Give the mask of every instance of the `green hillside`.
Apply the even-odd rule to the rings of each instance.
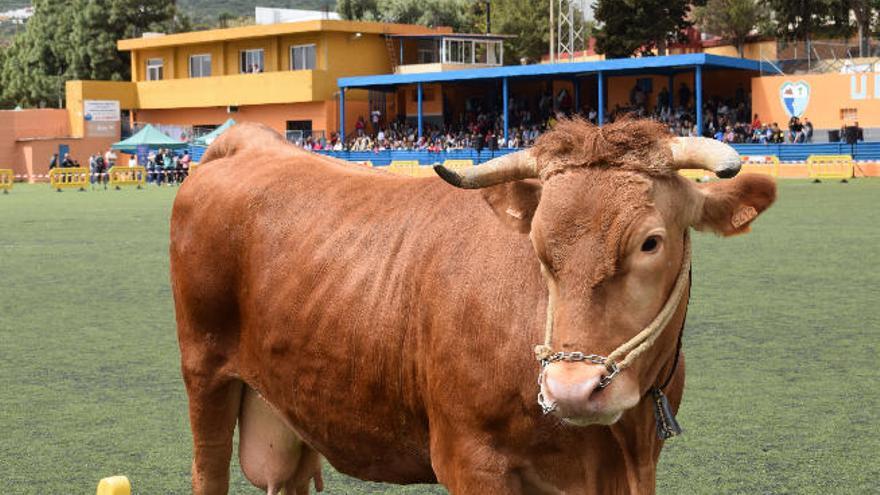
[[[336,0],[178,0],[179,7],[197,23],[214,21],[221,12],[227,12],[236,16],[253,16],[255,7],[276,7],[319,10],[325,7],[335,11]]]
[[[324,8],[335,10],[336,0],[178,0],[178,5],[197,24],[208,24],[215,23],[219,13],[227,12],[235,16],[253,16],[255,6],[294,8],[303,9],[320,10]],[[0,12],[15,9],[30,5],[30,0],[0,0]]]

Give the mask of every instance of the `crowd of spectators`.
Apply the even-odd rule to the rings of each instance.
[[[180,153],[168,149],[151,150],[146,158],[145,168],[147,172],[147,182],[156,184],[158,186],[165,184],[169,185],[182,183],[188,175],[192,158],[187,149]],[[117,164],[118,157],[114,149],[109,149],[104,153],[95,153],[89,156],[88,163],[90,182],[94,184],[102,184],[106,187],[109,180],[109,170]],[[59,163],[59,155],[54,153],[50,160],[49,169],[81,167],[79,163],[68,153],[64,153],[63,158]],[[134,166],[138,164],[137,157],[132,155],[129,162],[129,166]]]
[[[157,151],[150,151],[147,157],[147,162],[145,166],[147,173],[147,182],[156,184],[157,186],[179,184],[188,176],[189,171],[189,167],[192,161],[188,151],[183,151],[182,155],[170,149],[160,149]]]
[[[508,102],[511,121],[506,141],[503,134],[503,117],[498,110],[476,99],[468,100],[464,113],[456,116],[444,115],[442,124],[433,121],[423,124],[423,136],[419,138],[415,122],[403,118],[385,123],[373,113],[368,124],[361,115],[357,120],[354,133],[346,137],[344,142],[334,135],[327,139],[308,139],[301,144],[310,149],[321,149],[365,151],[402,150],[423,150],[440,152],[445,150],[518,148],[530,146],[547,129],[552,127],[558,119],[577,115],[595,124],[598,120],[598,111],[587,104],[575,109],[572,96],[563,88],[555,96],[547,91],[531,102],[524,97],[512,97]],[[751,114],[750,96],[741,86],[731,98],[712,97],[703,102],[703,136],[730,143],[810,143],[813,137],[813,125],[807,118],[792,117],[785,130],[776,122],[764,123],[757,114]],[[648,93],[637,83],[630,92],[629,105],[616,105],[605,117],[605,121],[612,122],[625,116],[655,119],[667,125],[671,133],[680,136],[697,136],[695,99],[689,87],[682,83],[673,97],[665,86],[659,91],[652,105]]]

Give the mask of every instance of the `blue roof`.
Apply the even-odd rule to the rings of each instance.
[[[599,61],[507,66],[437,72],[346,77],[340,78],[337,83],[340,88],[381,88],[408,84],[464,81],[505,78],[531,78],[555,75],[579,76],[595,74],[601,72],[607,75],[670,74],[694,70],[697,65],[707,69],[728,69],[754,71],[761,71],[764,63],[754,60],[699,53],[691,54],[603,60]]]

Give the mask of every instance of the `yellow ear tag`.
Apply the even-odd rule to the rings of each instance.
[[[755,218],[758,214],[757,210],[751,206],[744,206],[739,209],[733,216],[731,221],[732,225],[735,229],[739,229],[746,224]]]

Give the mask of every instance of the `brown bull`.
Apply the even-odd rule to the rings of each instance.
[[[699,186],[680,177],[675,169],[702,166],[724,176],[736,175],[740,160],[728,146],[704,139],[671,139],[658,124],[630,120],[600,129],[579,121],[563,121],[530,151],[502,157],[462,175],[438,167],[441,178],[414,179],[387,174],[299,151],[257,126],[240,125],[225,133],[209,150],[209,163],[186,181],[175,200],[171,229],[171,270],[181,352],[194,444],[193,489],[196,494],[226,493],[234,427],[240,422],[241,466],[248,479],[271,492],[308,493],[310,477],[320,481],[318,452],[341,472],[363,479],[396,483],[443,483],[452,494],[599,493],[652,493],[662,441],[657,436],[652,390],[662,387],[676,410],[684,388],[684,366],[677,349],[687,304],[688,230],[692,227],[725,235],[740,233],[775,200],[773,181],[753,174]]]

